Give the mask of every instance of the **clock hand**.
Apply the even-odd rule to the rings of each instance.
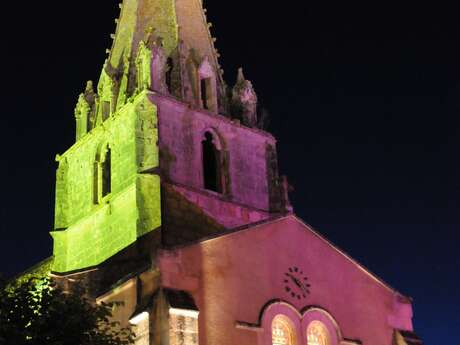
[[[309,292],[308,288],[297,278],[291,274],[289,273],[287,273],[287,277],[288,275],[293,281],[303,292],[308,294]]]
[[[288,273],[288,275],[293,281],[300,289],[303,289],[302,285],[299,279],[298,279],[292,275]]]

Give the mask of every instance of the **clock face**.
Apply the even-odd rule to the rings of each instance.
[[[283,280],[285,288],[286,293],[288,293],[291,297],[299,300],[306,299],[310,292],[310,288],[311,286],[308,281],[308,277],[304,273],[304,272],[297,267],[293,266],[288,269],[284,274]]]

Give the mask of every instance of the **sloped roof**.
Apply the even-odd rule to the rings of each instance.
[[[219,71],[218,54],[214,45],[214,40],[210,32],[210,27],[201,0],[123,0],[120,6],[120,16],[116,21],[117,25],[109,55],[109,62],[114,69],[118,68],[123,61],[123,55],[131,58],[136,56],[139,43],[147,38],[150,33],[162,38],[164,47],[167,55],[176,49],[180,42],[185,45],[198,51],[204,56],[208,56],[212,63]],[[218,74],[220,81],[222,75]]]
[[[253,231],[259,229],[264,226],[281,222],[291,219],[301,224],[304,228],[312,233],[322,241],[324,242],[341,255],[356,266],[362,271],[373,279],[377,283],[393,293],[398,295],[409,303],[413,302],[411,298],[401,293],[375,274],[344,251],[330,241],[322,235],[311,226],[305,222],[300,218],[293,214],[288,214],[290,215],[277,216],[261,221],[225,231],[193,242],[172,247],[166,250],[170,250],[181,249],[215,240],[224,238],[228,236],[233,236],[239,233],[247,231]]]

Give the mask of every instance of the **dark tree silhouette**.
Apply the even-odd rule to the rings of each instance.
[[[121,329],[117,323],[110,320],[114,304],[105,304],[97,305],[91,302],[85,297],[81,288],[77,288],[71,294],[66,293],[47,278],[28,278],[27,280],[13,284],[8,284],[4,281],[0,281],[0,345],[7,345],[118,345],[128,345],[134,343],[133,334],[130,329]]]

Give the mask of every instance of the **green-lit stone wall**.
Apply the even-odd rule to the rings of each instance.
[[[111,52],[109,60],[111,65],[116,68],[120,65],[124,55],[128,55],[132,58],[136,56],[139,43],[147,38],[146,36],[148,32],[153,32],[155,36],[162,38],[166,55],[170,55],[178,45],[178,27],[175,7],[176,3],[175,0],[124,0],[118,25],[117,26],[116,37]]]
[[[57,176],[55,222],[55,229],[52,233],[54,241],[54,258],[53,271],[62,273],[79,270],[97,265],[106,260],[131,244],[139,237],[160,227],[161,223],[160,198],[160,178],[154,174],[158,165],[158,147],[157,110],[154,104],[150,103],[147,92],[142,92],[100,125],[84,136],[64,154],[58,157],[59,165]],[[111,194],[95,203],[95,165],[99,151],[107,145],[111,148]]]
[[[166,55],[169,56],[178,45],[178,27],[175,7],[177,2],[174,0],[145,0],[140,10],[142,22],[153,23],[153,27],[155,35],[163,38],[163,42]]]

